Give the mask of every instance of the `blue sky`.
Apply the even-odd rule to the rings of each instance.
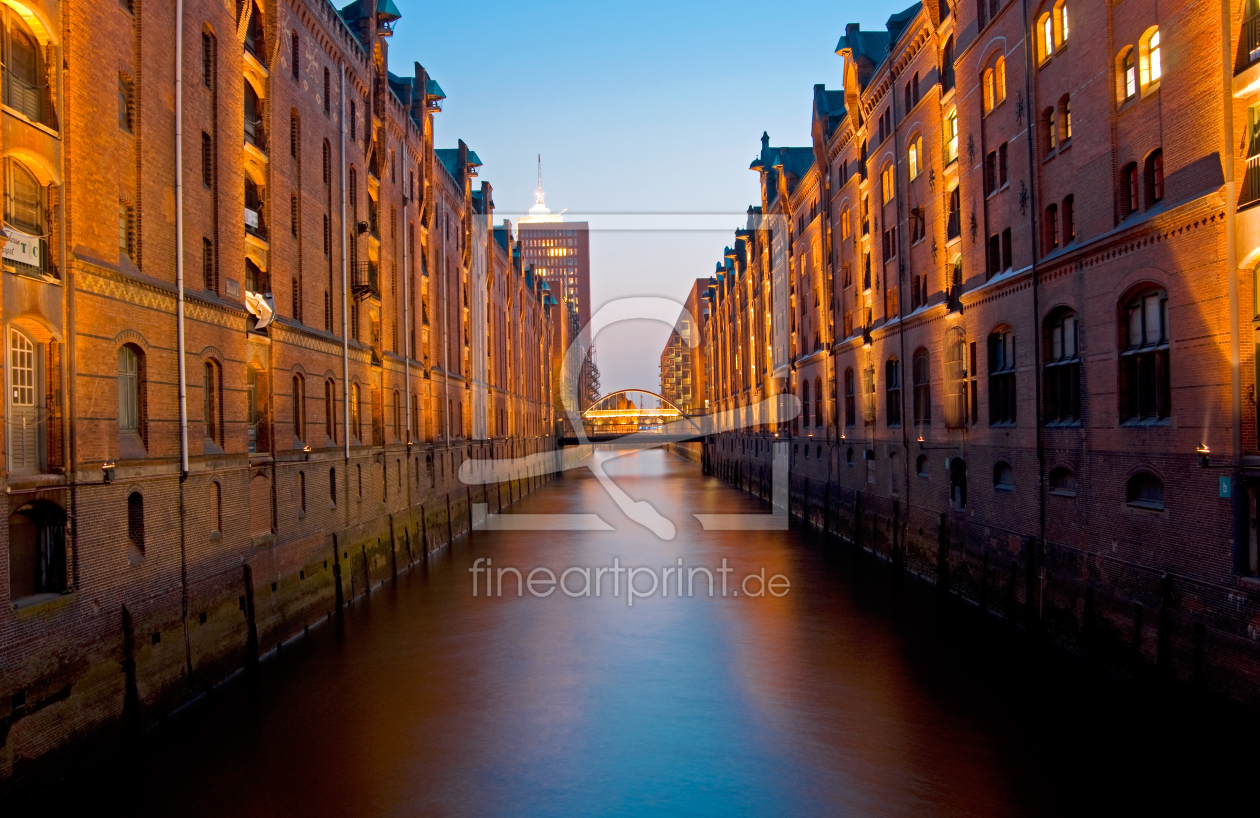
[[[493,184],[498,217],[510,217],[532,206],[537,154],[542,154],[547,203],[552,209],[592,215],[592,307],[627,295],[658,295],[683,300],[693,278],[709,275],[747,207],[759,200],[756,174],[746,169],[758,150],[761,132],[768,131],[773,145],[808,145],[813,84],[840,85],[842,61],[833,51],[846,23],[859,21],[865,29],[878,28],[906,3],[746,2],[482,2],[475,5],[396,0],[403,15],[390,46],[393,71],[403,75],[418,60],[441,85],[448,97],[435,125],[437,147],[452,147],[462,137],[484,162],[481,177]],[[669,331],[664,325],[625,324],[601,333],[597,346],[604,390],[658,387],[658,355]],[[619,213],[714,214],[665,222],[703,225],[710,229],[617,231]]]

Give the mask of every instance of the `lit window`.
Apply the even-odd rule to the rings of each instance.
[[[959,144],[958,117],[956,108],[952,108],[947,115],[945,125],[946,157],[947,163],[957,160]]]
[[[1143,36],[1139,44],[1141,86],[1144,92],[1150,84],[1158,81],[1162,74],[1160,39],[1160,33],[1157,27],[1151,27]]]
[[[1004,56],[999,56],[996,62],[994,71],[996,84],[995,93],[995,104],[1000,104],[1005,100],[1006,92],[1005,65],[1005,60]]]
[[[1134,96],[1137,91],[1137,70],[1134,50],[1130,47],[1121,55],[1121,98],[1122,102]]]
[[[886,205],[892,201],[894,196],[894,183],[893,170],[891,164],[883,170],[881,175],[882,199],[882,203]]]
[[[1037,25],[1038,32],[1039,58],[1043,62],[1053,55],[1054,47],[1053,25],[1049,14],[1043,14],[1039,19]]]
[[[909,174],[911,181],[918,177],[919,170],[919,145],[921,139],[911,140],[908,150],[908,158]]]

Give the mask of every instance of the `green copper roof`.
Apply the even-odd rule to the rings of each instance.
[[[400,19],[402,15],[393,1],[394,0],[379,0],[377,7],[377,11],[378,17],[383,17],[390,21]]]
[[[425,90],[426,96],[444,100],[446,97],[439,84],[433,79],[431,78],[427,80]]]

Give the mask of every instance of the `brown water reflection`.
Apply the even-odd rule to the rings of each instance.
[[[86,772],[76,772],[58,794],[65,804],[108,814],[208,816],[489,815],[1031,815],[1134,810],[1254,780],[1255,750],[1214,727],[1189,727],[1186,716],[1158,717],[1160,706],[1077,670],[1062,659],[1033,656],[968,612],[941,609],[932,591],[808,532],[703,532],[692,513],[765,511],[765,506],[670,455],[656,450],[615,458],[607,470],[633,498],[649,500],[679,528],[669,543],[626,520],[589,472],[573,471],[517,504],[512,513],[596,512],[618,530],[598,533],[477,531],[347,612],[343,628],[325,627],[266,665],[255,684],[238,683]],[[478,557],[516,568],[625,565],[718,567],[725,557],[738,578],[763,567],[792,581],[784,598],[654,596],[627,607],[625,596],[517,598],[510,582],[503,597],[473,597],[470,568]]]

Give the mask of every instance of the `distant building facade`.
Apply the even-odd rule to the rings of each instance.
[[[710,283],[710,278],[699,278],[694,282],[684,304],[685,311],[672,329],[660,356],[660,393],[665,399],[690,416],[707,412],[705,388],[706,369],[704,347],[702,341],[704,329],[708,316],[709,304],[706,297]]]
[[[6,378],[3,447],[7,523],[0,533],[0,789],[69,743],[116,725],[141,728],[342,605],[468,527],[472,504],[517,497],[541,476],[522,471],[505,487],[466,486],[457,476],[462,462],[543,452],[552,447],[551,371],[552,303],[507,227],[494,228],[491,186],[476,181],[479,160],[465,147],[433,149],[433,119],[445,94],[418,64],[406,77],[389,72],[389,40],[399,16],[392,0],[357,0],[339,12],[326,0],[182,0],[183,30],[176,25],[176,2],[25,0],[0,4],[6,44],[3,126],[0,134],[6,200],[0,300]],[[177,161],[174,104],[176,73],[182,81],[182,166]],[[175,31],[183,43],[183,64],[175,65]]]
[[[706,339],[709,401],[746,425],[706,444],[706,467],[749,488],[766,486],[776,446],[791,454],[793,511],[989,609],[1117,666],[1140,665],[1243,701],[1260,689],[1260,551],[1257,539],[1260,473],[1255,386],[1256,267],[1260,253],[1260,8],[1241,0],[1222,5],[1011,0],[973,4],[922,3],[891,17],[881,32],[848,26],[836,50],[845,59],[842,88],[815,87],[810,147],[763,149],[754,164],[763,192],[711,281]],[[801,409],[788,420],[758,408],[764,398],[795,395]]]

